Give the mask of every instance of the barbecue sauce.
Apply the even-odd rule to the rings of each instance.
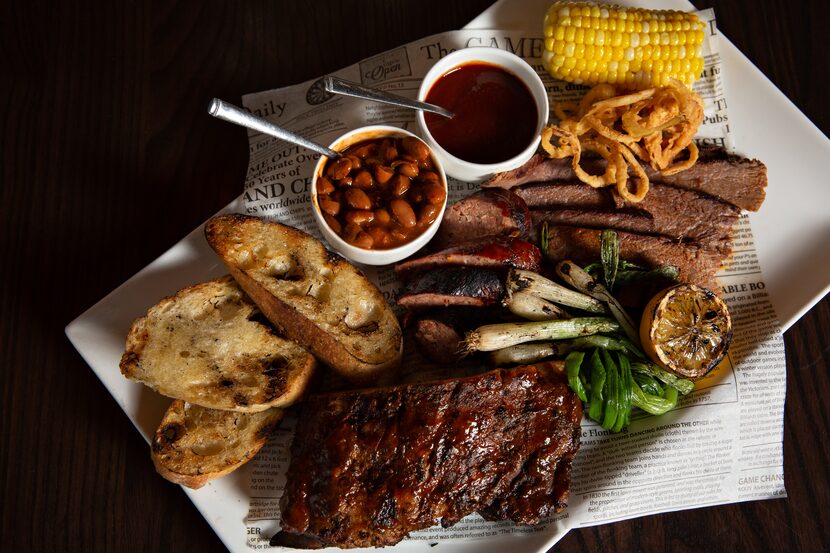
[[[516,76],[497,66],[478,62],[460,65],[442,75],[428,91],[425,101],[447,108],[456,115],[451,119],[424,112],[426,125],[435,140],[450,154],[465,161],[482,164],[500,163],[521,153],[534,139],[538,116],[536,103],[528,87]]]

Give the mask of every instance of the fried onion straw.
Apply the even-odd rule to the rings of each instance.
[[[646,163],[654,170],[666,175],[672,175],[687,169],[696,163],[699,153],[693,139],[704,117],[702,99],[678,81],[672,81],[666,86],[620,95],[611,84],[600,84],[589,90],[580,102],[563,102],[553,107],[560,124],[543,128],[541,146],[550,157],[557,159],[571,157],[574,174],[583,182],[595,188],[615,185],[618,193],[624,200],[634,203],[641,202],[649,190],[649,179],[640,162]],[[582,152],[590,152],[604,158],[607,168],[602,175],[592,175],[581,167]],[[683,151],[688,151],[688,159],[674,161]]]

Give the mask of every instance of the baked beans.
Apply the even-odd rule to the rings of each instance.
[[[360,142],[345,149],[342,157],[327,162],[316,182],[317,199],[324,219],[331,229],[348,243],[364,249],[387,249],[397,247],[409,242],[424,232],[436,219],[446,198],[446,189],[433,163],[428,146],[415,137],[393,138],[387,137]]]

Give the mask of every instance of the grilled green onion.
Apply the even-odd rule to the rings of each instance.
[[[636,348],[632,348],[629,341],[625,338],[600,335],[592,335],[573,339],[568,344],[571,349],[580,350],[595,348],[600,348],[613,351],[626,352],[638,355]]]
[[[662,397],[664,394],[664,389],[658,380],[647,374],[635,372],[633,372],[633,377],[635,382],[645,393]]]
[[[526,291],[512,291],[508,288],[508,293],[503,303],[512,313],[518,316],[529,320],[538,321],[567,318],[570,315],[564,310],[553,303],[539,297]]]
[[[639,334],[633,321],[616,299],[611,295],[605,287],[598,283],[585,271],[577,265],[570,261],[562,261],[557,266],[557,274],[568,283],[580,291],[606,303],[613,316],[619,323],[625,333],[632,342],[639,347]]]
[[[572,290],[530,271],[513,269],[508,273],[507,283],[508,293],[513,294],[521,291],[558,304],[594,313],[605,313],[606,309],[602,302],[588,295]]]
[[[589,417],[598,422],[602,422],[605,394],[606,371],[600,359],[598,351],[595,349],[592,354],[590,360],[591,377],[590,381],[591,385],[590,392],[589,413]]]
[[[496,350],[490,353],[490,359],[495,366],[533,363],[547,357],[564,354],[564,352],[560,345],[550,342],[532,342],[534,343],[519,344],[505,348]]]
[[[545,321],[536,321],[517,323],[505,323],[482,326],[475,330],[467,333],[465,340],[465,348],[467,352],[483,351],[492,351],[527,342],[575,338],[581,336],[599,333],[613,332],[619,329],[619,324],[611,319],[598,317],[587,317],[561,320]]]
[[[607,351],[600,349],[600,354],[601,360],[606,372],[606,382],[607,394],[604,409],[603,419],[601,424],[605,429],[614,430],[620,413],[620,380],[618,368]]]
[[[685,395],[689,393],[693,390],[695,385],[692,381],[681,378],[663,369],[655,364],[648,362],[634,362],[632,365],[632,370],[649,375],[669,386],[678,390],[681,394]]]
[[[612,230],[603,230],[601,237],[601,246],[600,250],[603,273],[606,288],[612,292],[615,281],[619,264],[619,243],[617,233]]]
[[[657,395],[647,394],[635,383],[632,389],[633,395],[632,400],[632,404],[642,410],[654,415],[661,415],[672,409],[676,406],[678,397],[678,392],[675,388],[669,387],[665,389],[665,397],[661,397]]]
[[[619,353],[617,356],[620,370],[621,392],[620,394],[621,402],[620,408],[621,412],[613,431],[618,432],[629,425],[633,398],[633,393],[632,389],[635,384],[633,380],[632,372],[629,360],[624,354]]]
[[[580,374],[580,369],[584,356],[584,352],[575,351],[568,354],[565,360],[566,370],[568,381],[571,388],[583,402],[588,402],[585,388],[581,379],[579,378]]]

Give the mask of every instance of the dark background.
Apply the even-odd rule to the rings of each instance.
[[[242,94],[298,83],[423,36],[461,27],[490,5],[490,0],[350,1],[333,2],[101,2],[40,5],[29,2],[4,2],[0,10],[0,125],[2,148],[0,199],[0,425],[1,549],[8,551],[223,551],[221,542],[180,489],[154,474],[146,444],[63,334],[64,326],[241,193],[247,164],[246,131],[214,121],[205,114],[206,101],[214,96],[238,102]],[[790,498],[673,513],[571,532],[555,547],[557,551],[605,550],[636,551],[814,551],[830,549],[828,429],[830,302],[826,297],[785,335],[789,371],[785,423],[785,470]],[[830,130],[827,84],[830,62],[826,47],[830,4],[819,0],[792,3],[781,0],[697,2],[698,7],[716,6],[719,28],[826,133]]]

